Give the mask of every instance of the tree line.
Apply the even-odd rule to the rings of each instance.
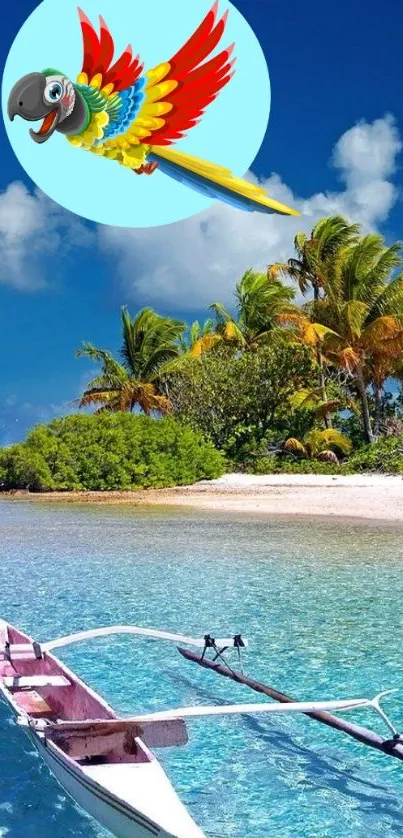
[[[88,384],[79,401],[80,408],[94,407],[97,412],[141,411],[147,414],[171,414],[200,430],[231,458],[239,461],[271,451],[332,462],[364,444],[371,445],[384,435],[403,432],[401,385],[403,377],[403,266],[401,243],[387,245],[380,234],[364,234],[359,226],[338,215],[319,220],[309,236],[300,232],[295,238],[293,256],[285,263],[270,264],[264,273],[248,269],[236,286],[233,309],[229,309],[220,302],[212,302],[206,322],[188,324],[145,307],[132,318],[126,307],[122,311],[122,341],[119,356],[86,342],[76,353],[98,363],[98,374]]]

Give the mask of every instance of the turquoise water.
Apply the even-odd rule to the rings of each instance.
[[[252,642],[244,660],[245,671],[301,699],[368,696],[386,688],[402,686],[403,529],[357,523],[247,519],[188,511],[16,503],[0,501],[0,614],[42,640],[98,625],[128,623],[202,635],[207,631],[220,635],[241,631]],[[177,790],[209,838],[263,838],[267,836],[325,838],[403,835],[403,766],[305,718],[287,716],[189,721],[190,742],[187,747],[157,752]],[[122,713],[225,701],[259,701],[258,696],[180,659],[172,645],[123,637],[99,640],[63,650],[60,656]],[[73,805],[37,758],[24,734],[11,723],[9,712],[0,703],[0,837],[13,838],[107,838],[107,834]],[[403,728],[403,697],[396,696],[385,705]],[[354,717],[379,729],[378,721],[366,712]]]

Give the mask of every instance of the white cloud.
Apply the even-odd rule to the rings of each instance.
[[[375,120],[372,124],[362,121],[344,133],[336,145],[333,155],[333,164],[343,171],[345,182],[366,183],[381,180],[390,176],[396,171],[396,157],[401,150],[402,146],[394,119],[390,114],[381,119]]]
[[[386,219],[398,196],[397,189],[390,180],[396,169],[396,159],[403,147],[393,117],[387,116],[370,124],[361,122],[345,133],[338,142],[333,153],[333,165],[340,170],[340,176],[347,186],[345,194],[352,205],[355,217],[367,227],[375,227]]]
[[[0,283],[8,284],[17,289],[30,291],[39,289],[47,284],[49,276],[55,273],[54,266],[55,257],[63,258],[73,246],[87,246],[93,239],[93,235],[81,220],[61,208],[37,189],[33,194],[21,182],[12,182],[0,196]]]
[[[395,170],[396,158],[402,147],[393,117],[387,116],[372,123],[361,122],[344,133],[333,150],[332,165],[339,169],[344,188],[335,193],[318,193],[304,199],[294,195],[277,174],[271,175],[263,184],[272,197],[299,210],[303,216],[299,218],[248,214],[220,204],[184,222],[166,227],[146,230],[127,230],[105,227],[99,229],[99,245],[114,259],[128,301],[133,298],[142,303],[163,306],[183,311],[204,307],[214,300],[231,301],[234,283],[246,268],[252,266],[262,270],[271,262],[287,259],[293,251],[293,238],[298,230],[309,231],[318,219],[329,214],[340,213],[360,223],[367,229],[375,229],[386,220],[399,194],[390,179]]]

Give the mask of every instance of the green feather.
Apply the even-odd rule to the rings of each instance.
[[[116,94],[112,99],[108,99],[107,106],[107,112],[110,118],[110,122],[113,122],[118,119],[121,110],[122,104],[120,97]]]
[[[53,76],[61,76],[65,78],[67,78],[64,73],[61,72],[61,71],[54,68],[47,68],[40,73],[46,77]]]
[[[85,124],[80,130],[80,134],[87,130],[91,120],[91,112],[88,104],[84,96],[81,95],[82,100],[84,104],[86,112],[86,120]],[[74,86],[76,87],[78,93],[82,94],[82,91],[80,90],[78,85]]]
[[[85,85],[78,85],[78,89],[85,101],[91,113],[100,113],[107,110],[107,98],[98,90]]]

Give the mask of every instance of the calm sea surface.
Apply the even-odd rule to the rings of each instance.
[[[301,699],[371,696],[383,689],[403,686],[403,528],[356,523],[271,520],[172,510],[15,503],[0,501],[0,614],[43,641],[82,629],[114,624],[133,624],[202,635],[242,632],[252,643],[244,659],[245,671]],[[305,718],[287,716],[189,721],[190,742],[187,747],[157,752],[180,795],[209,838],[287,837],[332,838],[403,836],[403,766]],[[123,714],[185,705],[260,700],[256,695],[182,660],[172,645],[126,637],[94,641],[61,650],[60,656]],[[73,805],[32,751],[26,736],[12,723],[8,710],[0,703],[0,837],[15,838],[107,838],[107,834]],[[403,728],[403,691],[384,705]],[[354,717],[380,729],[377,719],[366,713]]]

